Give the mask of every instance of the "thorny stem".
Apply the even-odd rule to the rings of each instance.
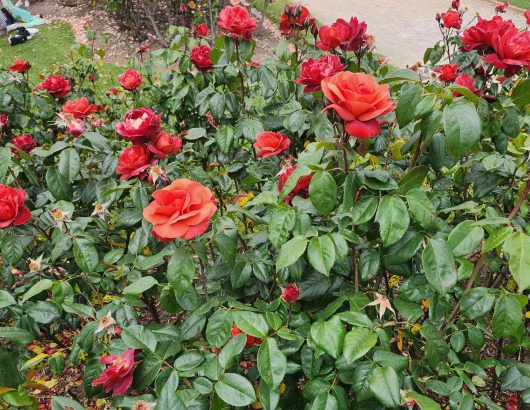
[[[522,205],[528,196],[530,192],[530,181],[528,181],[525,188],[521,194],[511,213],[509,214],[508,218],[510,221],[513,220],[519,211]]]
[[[200,278],[202,286],[203,292],[204,292],[205,300],[208,301],[209,299],[208,290],[206,282],[205,268],[203,263],[202,260],[199,259],[200,274]]]

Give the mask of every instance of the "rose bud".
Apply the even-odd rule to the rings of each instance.
[[[134,90],[138,88],[142,82],[142,76],[134,69],[130,68],[119,76],[118,79],[120,83],[126,90],[130,91]]]
[[[282,293],[282,298],[285,302],[289,303],[293,303],[295,302],[299,299],[300,295],[301,289],[296,286],[295,284],[289,283]]]
[[[17,147],[11,149],[13,154],[19,156],[19,150],[28,153],[36,147],[36,141],[31,135],[27,134],[23,134],[12,139],[11,143]]]

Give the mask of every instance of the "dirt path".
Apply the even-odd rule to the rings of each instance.
[[[355,16],[368,23],[368,33],[374,34],[377,50],[382,54],[393,64],[402,67],[422,60],[425,49],[436,43],[441,37],[435,17],[436,13],[445,12],[450,5],[450,0],[301,0],[301,3],[309,9],[311,14],[324,24],[330,24],[340,17],[347,19],[351,16]],[[491,18],[494,14],[495,5],[489,0],[462,0],[460,4],[468,9],[464,17],[466,23],[478,13],[485,18]],[[502,16],[512,19],[518,27],[523,27],[525,19],[521,12],[510,9]]]

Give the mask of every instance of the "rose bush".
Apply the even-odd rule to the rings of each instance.
[[[81,45],[72,50],[71,62],[43,75],[42,84],[29,83],[30,62],[16,61],[0,77],[0,406],[36,408],[50,398],[52,408],[196,409],[251,408],[375,409],[392,408],[424,409],[523,408],[530,403],[529,333],[530,241],[529,209],[530,85],[528,78],[528,31],[499,16],[459,28],[464,10],[453,0],[449,16],[439,17],[442,40],[426,51],[423,65],[396,71],[375,54],[368,25],[349,16],[319,30],[307,9],[288,6],[281,20],[284,37],[270,58],[258,64],[253,61],[255,20],[243,6],[230,6],[219,13],[221,34],[209,44],[207,26],[199,29],[172,28],[172,44],[132,64],[108,91],[102,91],[93,50]],[[54,375],[68,381],[48,390]]]

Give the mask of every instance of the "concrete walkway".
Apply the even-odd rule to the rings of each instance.
[[[392,64],[402,67],[423,60],[423,54],[426,48],[433,46],[441,37],[435,17],[437,13],[446,12],[451,5],[451,0],[300,0],[301,4],[308,8],[312,16],[317,18],[322,24],[331,24],[338,18],[349,20],[350,16],[366,21],[368,25],[367,33],[374,35],[377,51],[385,56]],[[491,18],[495,13],[495,4],[487,0],[461,0],[461,6],[468,9],[464,16],[464,25],[478,13],[484,18]],[[517,10],[509,9],[502,16],[506,19],[512,19],[517,27],[526,27],[524,16]]]

